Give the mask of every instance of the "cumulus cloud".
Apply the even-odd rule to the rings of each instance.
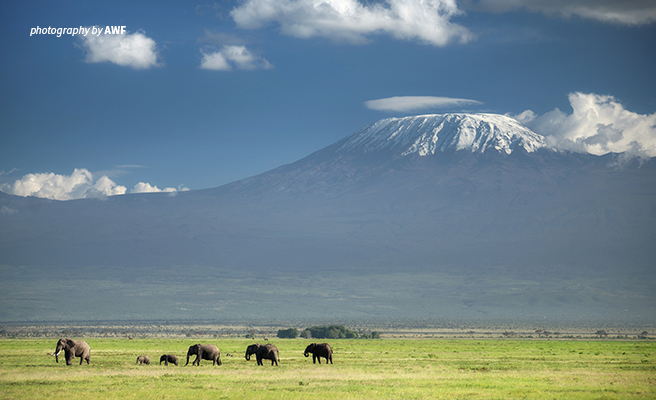
[[[93,35],[81,36],[82,43],[81,47],[86,51],[86,62],[92,63],[109,62],[122,66],[131,67],[135,69],[145,69],[159,66],[157,46],[155,41],[147,36],[141,31],[131,34],[102,34],[99,36]]]
[[[394,111],[405,112],[433,108],[443,108],[464,106],[482,104],[481,102],[474,100],[444,97],[424,96],[397,96],[393,97],[366,101],[365,106],[370,109],[380,111]]]
[[[102,197],[123,194],[126,192],[126,188],[115,183],[106,176],[102,176],[95,178],[93,174],[85,169],[75,169],[71,175],[61,175],[53,173],[44,173],[28,174],[13,183],[6,183],[1,185],[0,188],[3,192],[20,196],[32,196],[57,200],[67,200],[83,198]]]
[[[177,188],[178,189],[169,187],[160,190],[157,186],[150,185],[149,183],[142,182],[138,182],[130,192],[131,193],[150,193],[165,192],[172,193],[180,191],[188,191],[189,189],[181,186]]]
[[[656,3],[648,0],[535,0],[468,0],[464,3],[468,9],[500,13],[518,10],[527,10],[533,12],[540,12],[546,15],[570,18],[574,16],[589,19],[610,23],[633,26],[648,24],[656,21]]]
[[[21,196],[31,196],[56,200],[68,200],[86,198],[103,198],[107,196],[120,195],[127,193],[127,188],[117,184],[105,174],[94,174],[86,169],[75,169],[71,175],[61,175],[53,173],[44,173],[28,174],[12,183],[5,183],[0,185],[0,191],[10,194]],[[167,187],[163,189],[145,182],[138,182],[129,193],[147,193],[164,192],[172,194],[183,191],[190,190],[182,185],[177,188]],[[8,210],[1,210],[6,214]]]
[[[474,39],[474,35],[466,28],[450,21],[452,17],[462,14],[454,0],[387,0],[383,2],[361,2],[357,0],[247,0],[231,11],[232,18],[239,27],[247,29],[257,29],[270,24],[278,24],[282,33],[299,38],[322,37],[354,43],[364,43],[368,41],[368,36],[375,34],[387,34],[397,39],[416,40],[436,46],[444,46],[452,42],[465,43]]]
[[[620,102],[612,96],[576,92],[569,94],[569,101],[573,110],[572,114],[567,114],[557,108],[543,115],[539,116],[529,109],[515,118],[536,132],[546,137],[547,143],[556,148],[602,155],[611,152],[628,154],[643,157],[656,157],[656,113],[647,115],[639,114],[626,110]]]
[[[244,70],[265,69],[273,68],[273,65],[263,57],[256,56],[243,45],[224,45],[221,51],[207,53],[203,51],[200,68],[210,70],[229,71],[235,68]]]

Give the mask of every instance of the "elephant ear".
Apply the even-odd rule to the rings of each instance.
[[[69,339],[67,339],[66,342],[69,348],[73,348],[75,346],[75,342],[73,340]]]

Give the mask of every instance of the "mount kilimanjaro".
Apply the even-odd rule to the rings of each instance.
[[[217,188],[171,194],[137,194],[65,202],[0,194],[0,262],[2,285],[0,321],[100,320],[168,320],[175,319],[260,321],[292,320],[341,321],[442,320],[489,320],[494,319],[651,321],[656,316],[654,286],[656,275],[656,160],[621,162],[618,155],[599,156],[558,151],[547,147],[544,138],[508,117],[491,114],[443,114],[380,120],[297,162]],[[80,307],[59,307],[75,298]]]

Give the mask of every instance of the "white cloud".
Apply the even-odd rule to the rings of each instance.
[[[224,71],[229,71],[234,68],[246,70],[261,69],[269,69],[274,67],[265,58],[255,55],[242,45],[224,45],[220,51],[209,53],[203,53],[200,68],[204,69]]]
[[[392,111],[407,112],[417,110],[432,108],[442,108],[464,106],[469,105],[482,104],[481,102],[474,100],[443,97],[425,96],[398,96],[394,97],[366,101],[365,106],[370,109],[380,111]]]
[[[105,174],[94,174],[85,169],[75,169],[73,173],[69,176],[52,173],[44,173],[28,174],[13,183],[7,183],[0,185],[0,190],[6,193],[21,196],[31,196],[59,200],[68,200],[86,198],[102,198],[107,196],[120,195],[127,193],[126,187],[117,184]],[[163,189],[145,182],[138,182],[129,193],[144,193],[161,192],[174,193],[190,190],[182,185],[177,188],[168,187]],[[1,211],[8,214],[7,210]]]
[[[474,35],[463,26],[450,22],[451,18],[461,14],[455,0],[388,0],[379,3],[369,2],[362,3],[357,0],[247,0],[231,11],[232,18],[239,27],[249,29],[257,29],[272,23],[277,23],[282,33],[299,38],[322,37],[354,43],[364,43],[368,41],[367,35],[378,34],[388,34],[397,39],[416,40],[437,46],[444,46],[452,42],[465,43],[474,39]]]
[[[554,15],[566,18],[570,18],[574,16],[610,23],[626,25],[644,25],[656,21],[656,2],[648,0],[528,0],[469,0],[465,2],[466,8],[477,10],[500,13],[518,10],[526,10],[534,12],[540,12],[550,16]]]
[[[200,68],[209,70],[228,71],[232,69],[225,56],[220,51],[213,53],[204,53],[201,62]]]
[[[138,182],[130,192],[131,193],[147,193],[166,192],[171,193],[181,191],[188,191],[189,189],[181,186],[177,188],[178,189],[169,187],[160,190],[157,186],[153,186],[148,183],[142,182]]]
[[[567,114],[557,108],[539,117],[529,109],[515,118],[536,132],[545,136],[548,144],[556,148],[602,155],[610,152],[619,153],[625,152],[632,155],[652,157],[656,157],[656,113],[648,115],[638,114],[627,110],[612,96],[592,94],[586,94],[578,92],[569,94],[569,100],[573,110],[572,114]]]
[[[109,62],[122,66],[127,66],[136,69],[145,69],[159,66],[156,42],[152,39],[146,36],[140,31],[133,34],[102,34],[99,36],[89,34],[86,36],[81,36],[82,46],[86,53],[86,62],[92,63]]]
[[[85,169],[75,169],[73,173],[69,176],[50,173],[44,173],[28,174],[17,180],[12,184],[6,183],[1,185],[0,188],[3,192],[20,196],[32,196],[57,200],[66,200],[83,198],[100,197],[123,194],[126,192],[126,188],[115,183],[106,176],[101,176],[96,179],[92,173]]]
[[[7,206],[3,206],[0,210],[0,214],[9,215],[15,214],[19,212],[17,211],[19,210],[13,209]]]
[[[508,115],[523,124],[526,125],[530,124],[530,122],[536,119],[537,115],[531,110],[525,110],[525,111],[517,115]]]

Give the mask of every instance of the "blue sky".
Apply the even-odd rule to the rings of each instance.
[[[554,146],[595,153],[630,151],[650,157],[656,155],[656,6],[650,1],[534,0],[391,0],[387,1],[325,0],[246,0],[237,2],[145,1],[107,2],[81,1],[47,1],[3,2],[0,6],[1,61],[0,71],[0,189],[8,193],[64,199],[141,191],[213,188],[297,160],[381,118],[429,113],[486,112],[509,114],[550,139]],[[33,28],[72,28],[126,26],[124,35],[31,34]]]

